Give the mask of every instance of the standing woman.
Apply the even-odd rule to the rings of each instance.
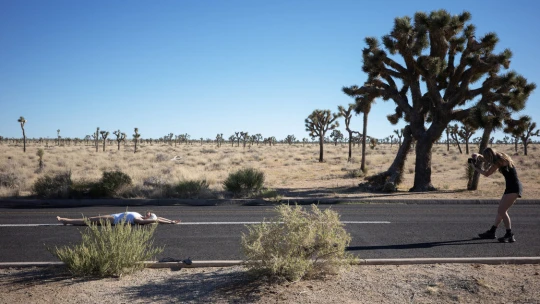
[[[507,211],[522,194],[522,185],[518,178],[515,166],[511,158],[506,154],[495,150],[491,148],[486,148],[481,155],[476,153],[472,155],[472,158],[476,160],[471,164],[475,170],[486,177],[491,175],[497,170],[504,176],[506,184],[506,188],[499,204],[498,211],[494,224],[488,231],[479,234],[479,237],[483,239],[495,239],[496,235],[495,232],[502,220],[506,228],[506,232],[504,236],[498,239],[501,242],[515,242],[515,239],[511,229],[511,221]]]

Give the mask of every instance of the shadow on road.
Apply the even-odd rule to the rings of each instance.
[[[484,244],[488,244],[493,243],[488,240],[483,240],[479,238],[471,238],[473,239],[453,240],[449,241],[431,242],[416,243],[406,244],[382,245],[370,246],[353,246],[345,248],[348,251],[353,251],[376,250],[384,250],[407,249],[420,249],[431,248],[441,246],[456,246],[465,245]]]

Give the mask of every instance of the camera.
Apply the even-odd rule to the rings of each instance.
[[[468,158],[468,163],[470,163],[476,165],[477,161],[477,159],[473,158]]]

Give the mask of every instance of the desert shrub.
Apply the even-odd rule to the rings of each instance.
[[[343,267],[351,264],[353,256],[345,251],[351,240],[350,235],[345,231],[337,213],[329,209],[322,211],[312,204],[311,213],[298,206],[281,205],[276,207],[278,215],[274,220],[257,225],[247,225],[248,233],[242,233],[241,243],[246,259],[245,264],[251,272],[257,276],[266,276],[272,279],[295,281],[305,278],[328,274],[335,274]]]
[[[68,172],[59,173],[55,175],[46,175],[38,178],[35,182],[32,187],[32,192],[36,195],[41,198],[65,198],[69,197],[71,187],[72,183],[71,176],[71,171],[66,171]]]
[[[236,196],[248,195],[261,190],[264,184],[265,176],[263,172],[253,168],[244,168],[230,174],[224,182],[224,186],[226,190],[232,192]]]
[[[2,187],[11,188],[17,188],[20,182],[19,176],[13,172],[0,172],[0,186]]]
[[[132,184],[131,178],[126,174],[120,171],[104,171],[102,177],[90,190],[90,195],[93,197],[111,197],[115,196],[122,187],[128,186]]]
[[[177,196],[181,198],[192,198],[197,197],[205,191],[208,190],[209,186],[206,180],[186,180],[178,183],[174,188]]]
[[[89,195],[92,188],[95,187],[96,183],[92,181],[85,179],[82,179],[78,180],[73,180],[71,186],[70,193],[70,197],[73,198],[83,198],[88,196]]]
[[[119,276],[135,272],[144,268],[144,261],[150,260],[155,256],[163,251],[163,247],[154,247],[152,237],[157,225],[147,225],[143,226],[135,225],[125,225],[124,221],[119,224],[112,226],[109,221],[102,221],[100,224],[87,222],[88,227],[82,232],[81,230],[82,242],[78,245],[51,248],[47,248],[51,253],[64,263],[72,274],[78,276],[96,276],[100,277]]]

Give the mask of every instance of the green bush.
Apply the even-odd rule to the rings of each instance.
[[[206,180],[186,180],[178,183],[174,188],[176,195],[182,198],[193,198],[197,197],[203,193],[204,191],[208,190],[209,186]]]
[[[90,196],[95,197],[111,197],[115,196],[122,187],[128,186],[132,184],[131,178],[126,174],[120,171],[104,171],[102,177],[99,182],[94,185],[90,190]]]
[[[32,187],[32,192],[41,198],[65,198],[69,197],[71,187],[72,183],[71,176],[71,172],[70,171],[62,173],[59,173],[53,176],[48,175],[40,177],[36,180]]]
[[[163,251],[163,247],[153,247],[153,241],[152,237],[157,225],[147,225],[143,226],[135,225],[126,225],[123,220],[120,224],[112,226],[109,221],[103,221],[99,224],[87,222],[88,227],[83,231],[81,231],[82,241],[79,245],[50,248],[47,248],[52,254],[65,263],[70,272],[74,275],[79,276],[96,276],[101,277],[120,276],[131,273],[144,268],[144,262],[151,259]]]
[[[248,195],[254,192],[260,191],[264,185],[265,177],[264,172],[251,168],[244,168],[230,174],[224,182],[224,186],[226,190],[232,192],[236,196]]]
[[[321,211],[314,204],[310,213],[299,206],[280,205],[276,207],[278,216],[271,221],[256,225],[247,226],[249,232],[242,235],[241,243],[246,259],[245,264],[251,272],[258,276],[266,276],[272,279],[296,281],[304,278],[337,273],[342,267],[350,265],[354,260],[351,254],[347,253],[345,249],[351,241],[350,235],[345,231],[337,213],[329,209]]]

